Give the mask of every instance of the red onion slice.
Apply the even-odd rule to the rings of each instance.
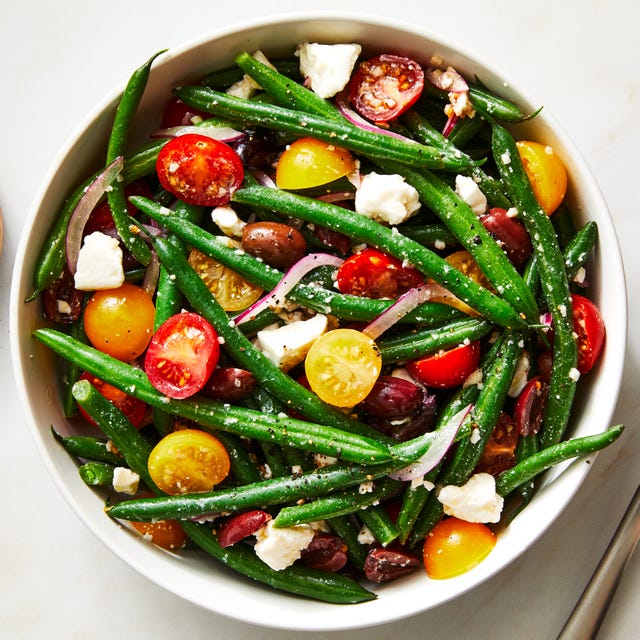
[[[443,128],[442,135],[447,138],[451,133],[453,129],[459,118],[459,117],[452,109],[452,111],[447,120]]]
[[[436,466],[444,456],[454,441],[463,422],[472,409],[472,405],[468,405],[451,417],[448,421],[433,432],[433,439],[428,449],[419,459],[400,470],[389,475],[391,478],[403,481],[410,481],[422,477]]]
[[[444,91],[451,92],[465,92],[469,91],[469,86],[465,78],[456,71],[453,67],[450,66],[444,71],[436,67],[429,67],[425,72],[425,76],[429,82],[437,88]]]
[[[345,91],[336,96],[336,105],[343,116],[352,124],[364,130],[385,135],[411,143],[419,144],[414,140],[390,130],[376,126],[361,116],[349,106]]]
[[[333,193],[323,194],[317,197],[316,199],[324,202],[331,203],[347,201],[355,199],[355,192],[351,191],[346,191],[342,192],[337,192]]]
[[[80,199],[69,220],[66,237],[66,261],[70,274],[75,274],[79,252],[81,247],[84,229],[88,219],[93,210],[114,180],[118,178],[124,166],[123,156],[119,156],[103,170],[88,187]]]
[[[330,266],[339,267],[344,261],[343,259],[330,254],[320,253],[313,253],[304,257],[292,266],[285,274],[273,291],[265,296],[234,318],[237,325],[252,319],[262,311],[271,307],[282,303],[287,295],[299,282],[307,273],[321,266]]]
[[[232,128],[223,126],[201,125],[184,125],[180,126],[172,127],[157,130],[153,133],[153,137],[168,137],[170,138],[188,134],[199,134],[223,142],[232,142],[243,138],[245,134]]]
[[[261,185],[270,188],[278,188],[275,182],[268,173],[260,169],[255,168],[251,168],[251,173],[259,183]]]
[[[436,283],[417,286],[411,289],[398,298],[398,300],[365,327],[362,332],[374,340],[395,324],[403,317],[419,305],[435,297],[445,297],[451,294],[446,289]]]

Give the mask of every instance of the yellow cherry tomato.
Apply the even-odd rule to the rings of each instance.
[[[92,345],[97,349],[120,360],[130,362],[139,356],[145,351],[152,336],[155,313],[155,307],[151,298],[142,288],[130,283],[124,283],[121,287],[114,289],[95,291],[89,300],[84,311],[84,330]]]
[[[228,453],[220,441],[209,433],[195,429],[183,429],[169,434],[159,441],[149,455],[148,467],[151,478],[158,488],[170,495],[209,491],[229,474],[230,462]]]
[[[423,549],[423,556],[425,569],[429,577],[436,579],[444,579],[453,577],[464,573],[476,566],[487,557],[494,547],[496,542],[495,534],[485,524],[468,522],[454,517],[447,517],[439,522],[427,536]]]
[[[284,189],[303,189],[327,184],[352,172],[355,168],[355,162],[349,151],[312,138],[301,138],[292,143],[282,154],[278,162],[276,170],[276,182],[278,187]]]
[[[150,522],[136,522],[134,521],[130,523],[137,532],[152,542],[152,543],[165,549],[178,549],[184,547],[187,540],[187,536],[185,531],[177,520],[169,519]]]
[[[551,215],[561,204],[566,194],[568,180],[566,168],[559,157],[550,146],[530,141],[520,141],[516,144],[526,173],[538,202],[547,215]]]
[[[203,280],[217,301],[225,311],[231,312],[244,310],[256,301],[263,293],[262,289],[244,278],[236,272],[221,264],[195,249],[190,252],[188,259],[189,263]]]
[[[353,329],[335,329],[324,334],[315,341],[308,352],[305,362],[305,373],[311,389],[324,401],[337,407],[351,407],[359,403],[369,394],[380,374],[382,362],[380,353],[374,341],[361,332]]]

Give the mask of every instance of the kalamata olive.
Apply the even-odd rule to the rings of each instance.
[[[333,534],[323,533],[317,533],[313,538],[309,545],[301,553],[301,562],[306,566],[314,569],[332,572],[340,571],[345,565],[348,559],[347,552],[347,547],[339,536]]]
[[[417,568],[420,563],[417,558],[402,551],[376,547],[370,550],[365,560],[364,571],[367,578],[371,581],[380,583],[384,582],[388,582],[413,572]]]
[[[519,434],[514,421],[508,414],[502,412],[483,451],[480,459],[475,469],[475,473],[488,473],[497,477],[501,472],[514,466],[516,462],[515,450],[519,439]]]
[[[215,369],[203,388],[202,393],[208,397],[219,401],[232,403],[237,402],[245,397],[254,390],[256,383],[256,379],[252,373],[244,369],[232,367],[220,367]]]
[[[372,427],[398,441],[403,442],[411,439],[432,430],[434,426],[437,403],[435,395],[424,393],[420,404],[416,410],[407,416],[391,418],[370,416],[368,420]]]
[[[346,235],[324,227],[318,226],[314,226],[312,230],[315,237],[324,245],[329,248],[334,250],[341,255],[345,256],[350,252],[351,244],[350,238]]]
[[[75,289],[74,278],[66,268],[63,273],[50,288],[44,291],[42,296],[43,306],[43,310],[45,317],[57,323],[66,324],[70,324],[78,320],[80,317],[82,309],[83,293]]]
[[[263,169],[267,169],[271,167],[277,156],[278,145],[276,140],[274,134],[265,129],[257,128],[258,129],[248,131],[243,138],[232,146],[242,160],[244,165],[248,167]]]
[[[514,421],[519,434],[524,436],[537,434],[542,424],[549,391],[549,385],[539,376],[531,379],[524,388],[517,398],[514,409]]]
[[[230,517],[221,524],[218,530],[218,542],[223,547],[228,547],[253,534],[261,528],[271,517],[270,513],[260,510],[252,510],[245,512],[236,514]]]
[[[242,234],[242,249],[248,253],[261,259],[267,264],[278,269],[288,269],[305,255],[307,247],[304,237],[298,230],[291,226],[281,223],[267,221],[250,223],[244,226]]]
[[[498,208],[492,208],[484,215],[480,219],[484,226],[494,238],[496,238],[509,258],[517,268],[522,267],[533,251],[529,235],[524,225],[517,219],[509,215],[506,209]]]
[[[553,354],[551,350],[546,350],[539,353],[537,360],[537,369],[539,374],[541,378],[547,382],[550,380],[553,366]]]

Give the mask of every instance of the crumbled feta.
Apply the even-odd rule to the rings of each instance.
[[[472,430],[469,440],[471,444],[475,444],[480,441],[481,437],[480,430],[476,427],[475,426]]]
[[[327,330],[328,322],[327,315],[317,314],[310,319],[297,321],[269,330],[265,329],[258,332],[256,338],[257,346],[270,361],[282,370],[288,370],[303,361],[312,344]]]
[[[357,537],[358,542],[363,545],[373,545],[376,541],[375,537],[371,531],[367,526],[368,525],[363,525],[358,534]]]
[[[357,44],[342,44],[330,45],[314,43],[305,43],[298,46],[296,54],[300,59],[300,71],[306,82],[316,94],[323,98],[329,98],[334,96],[345,88],[349,80],[354,66],[361,51],[361,46]]]
[[[112,484],[115,491],[132,495],[136,493],[138,489],[140,478],[138,474],[125,467],[116,467],[114,470]]]
[[[314,468],[323,468],[337,463],[339,458],[318,453],[314,453],[313,456]]]
[[[495,492],[495,478],[489,473],[479,473],[471,476],[465,485],[460,486],[448,485],[442,488],[438,495],[438,500],[443,504],[445,513],[469,522],[494,523],[499,521],[504,502],[504,498]]]
[[[510,153],[506,150],[500,157],[503,164],[507,165],[511,163],[511,158]]]
[[[124,271],[122,263],[123,254],[119,244],[118,240],[100,232],[95,232],[86,236],[78,257],[76,271],[74,275],[75,288],[84,291],[101,290],[121,287],[124,281]]]
[[[516,363],[516,368],[510,385],[508,389],[508,396],[514,398],[518,396],[526,384],[528,380],[529,373],[531,366],[530,358],[527,352],[523,352]]]
[[[477,183],[470,177],[462,175],[456,175],[455,182],[455,191],[460,198],[470,207],[477,216],[484,214],[487,209],[487,199],[480,189]]]
[[[415,188],[405,182],[403,177],[397,174],[385,175],[373,172],[363,176],[359,186],[356,190],[355,201],[355,208],[356,212],[378,222],[387,223],[391,225],[397,225],[405,221],[418,211],[420,207],[419,195]]]
[[[434,483],[428,480],[426,480],[424,476],[419,476],[411,480],[410,487],[412,491],[420,487],[424,487],[428,491],[432,491],[435,487]]]
[[[237,97],[247,99],[251,98],[261,87],[255,80],[245,73],[243,78],[230,86],[226,91],[227,94]],[[274,69],[275,68],[266,57],[262,51],[258,50],[253,54],[253,58]]]
[[[373,492],[374,485],[372,480],[367,482],[363,482],[358,486],[358,490],[359,494],[364,495],[364,494]]]
[[[211,219],[220,229],[225,235],[233,237],[242,237],[242,230],[246,223],[238,217],[236,213],[230,205],[222,205],[214,208],[211,213]]]
[[[256,555],[271,568],[276,571],[282,570],[293,564],[301,556],[301,552],[308,546],[314,536],[314,528],[308,524],[302,524],[289,527],[278,528],[273,526],[274,521],[270,520],[255,533],[256,541],[254,548]]]

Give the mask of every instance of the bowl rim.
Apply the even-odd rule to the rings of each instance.
[[[25,292],[29,291],[31,273],[25,270],[34,223],[42,210],[47,208],[46,198],[62,164],[90,128],[113,106],[124,88],[123,84],[106,95],[73,131],[54,159],[33,202],[20,237],[11,283],[10,322],[11,355],[19,394],[33,439],[50,476],[63,496],[86,526],[114,553],[142,575],[176,595],[215,613],[255,625],[293,630],[332,631],[371,626],[391,622],[429,610],[463,594],[486,581],[525,552],[549,527],[575,495],[590,468],[591,464],[564,464],[548,474],[536,497],[538,505],[542,496],[548,497],[550,509],[545,510],[548,522],[531,533],[526,530],[535,524],[538,513],[527,509],[501,536],[510,551],[507,557],[480,566],[469,573],[440,585],[441,593],[434,603],[392,598],[388,606],[385,601],[396,584],[377,586],[378,600],[361,604],[355,608],[301,600],[294,596],[267,591],[265,587],[251,584],[242,586],[243,598],[238,593],[225,597],[219,588],[212,602],[207,576],[199,574],[191,581],[193,567],[180,561],[177,565],[178,581],[173,570],[163,573],[174,557],[139,541],[101,513],[87,514],[88,504],[95,502],[95,493],[77,491],[81,484],[70,486],[61,474],[61,465],[69,466],[68,455],[51,447],[37,421],[32,397],[27,393],[28,369],[26,364],[33,351],[30,334],[25,335],[23,312]],[[518,83],[513,83],[494,61],[487,61],[454,38],[422,26],[380,16],[348,11],[300,11],[242,21],[203,33],[173,48],[158,58],[156,66],[164,65],[192,50],[224,38],[285,24],[342,22],[412,34],[415,38],[438,43],[478,66],[491,70],[523,103],[534,104]],[[617,331],[607,338],[607,356],[601,376],[606,378],[607,395],[599,416],[611,420],[621,385],[627,330],[627,304],[624,271],[618,241],[604,200],[591,173],[577,148],[549,113],[542,113],[543,124],[551,129],[563,148],[569,152],[574,170],[588,184],[592,210],[599,210],[605,224],[600,227],[601,243],[614,252],[607,256],[606,269],[615,276],[613,284],[607,282],[608,294],[617,302],[617,309],[608,311]],[[215,583],[220,574],[231,584],[239,581],[233,576],[225,576],[226,568],[221,568],[209,581]],[[288,616],[280,616],[282,606],[289,606]]]

